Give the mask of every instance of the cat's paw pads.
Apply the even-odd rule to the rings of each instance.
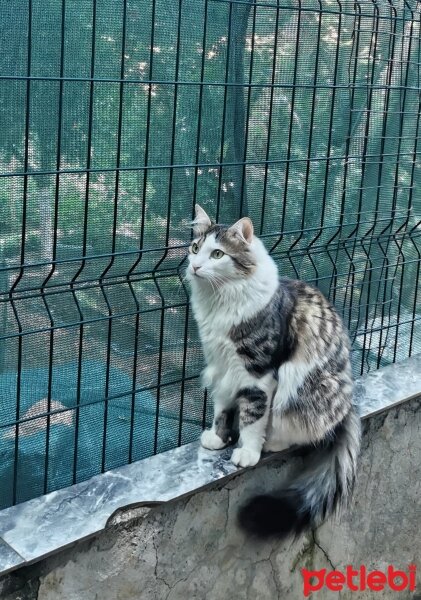
[[[253,466],[257,464],[260,458],[260,452],[252,449],[244,448],[236,448],[233,452],[231,458],[231,462],[238,466],[243,467],[249,467]]]
[[[204,448],[212,450],[216,450],[224,448],[226,445],[220,437],[212,430],[206,430],[202,432],[201,439],[201,444]]]

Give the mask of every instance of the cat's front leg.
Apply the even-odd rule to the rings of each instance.
[[[208,449],[215,450],[223,448],[228,445],[236,442],[238,438],[236,423],[236,414],[237,412],[235,407],[226,407],[223,403],[214,402],[214,419],[211,429],[203,431],[201,438],[201,442],[202,446]]]
[[[201,438],[201,443],[203,447],[211,450],[216,450],[221,449],[232,443],[236,442],[238,438],[238,412],[236,406],[233,402],[230,380],[226,380],[218,375],[218,369],[213,365],[207,365],[202,374],[202,384],[207,388],[212,390],[212,397],[214,408],[214,417],[212,427],[208,430],[203,431]]]
[[[256,386],[241,388],[237,394],[237,398],[239,410],[239,430],[240,434],[239,443],[240,447],[235,449],[232,455],[231,460],[235,465],[243,467],[254,466],[259,461],[265,438],[268,421],[270,406],[268,391]]]

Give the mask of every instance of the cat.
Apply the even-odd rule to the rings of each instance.
[[[208,449],[220,449],[239,440],[230,458],[236,466],[249,467],[256,465],[263,452],[277,452],[296,445],[307,449],[307,465],[276,493],[258,495],[247,502],[239,511],[239,524],[249,532],[261,536],[298,534],[321,523],[329,514],[346,505],[352,494],[360,445],[360,419],[353,398],[353,382],[350,363],[349,337],[337,312],[321,292],[302,281],[279,277],[277,266],[255,234],[251,220],[245,216],[230,226],[215,224],[201,207],[196,204],[193,225],[194,238],[189,248],[187,274],[191,287],[191,304],[198,327],[206,363],[203,373],[203,385],[210,390],[214,406],[213,426],[201,434],[201,445]]]

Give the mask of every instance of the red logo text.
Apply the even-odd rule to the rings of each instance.
[[[325,587],[330,590],[339,592],[346,588],[352,591],[363,591],[367,590],[376,591],[382,591],[386,588],[399,592],[405,590],[415,591],[416,585],[416,565],[410,565],[407,571],[397,570],[393,566],[389,565],[386,572],[375,570],[367,572],[366,566],[362,565],[358,570],[348,565],[344,573],[338,570],[329,572],[325,569],[317,570],[312,570],[302,569],[303,583],[303,593],[306,598],[313,592],[319,591]]]

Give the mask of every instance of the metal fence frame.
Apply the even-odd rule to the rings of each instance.
[[[33,0],[26,0],[27,12],[26,73],[0,72],[0,85],[25,85],[26,109],[22,127],[22,168],[0,172],[0,183],[10,179],[22,181],[21,231],[16,233],[21,241],[28,237],[29,187],[35,178],[54,178],[55,196],[41,217],[52,226],[53,236],[42,240],[39,259],[28,258],[27,243],[21,243],[18,259],[0,255],[0,365],[7,359],[6,342],[16,344],[16,413],[0,427],[4,432],[16,427],[11,503],[19,502],[18,483],[20,431],[29,423],[45,419],[45,474],[42,492],[49,492],[50,431],[59,415],[72,411],[76,424],[72,483],[77,482],[78,435],[85,328],[103,323],[108,331],[105,346],[106,371],[104,397],[98,400],[104,407],[101,472],[109,468],[106,456],[108,407],[114,398],[125,397],[133,406],[127,463],[137,458],[133,455],[134,407],[137,393],[153,390],[156,400],[154,453],[158,452],[162,389],[169,387],[179,393],[177,445],[184,443],[183,428],[189,417],[184,408],[186,385],[193,381],[197,393],[199,371],[188,375],[192,324],[183,274],[185,243],[173,243],[170,230],[174,207],[173,178],[178,170],[195,171],[190,211],[196,201],[200,169],[215,169],[218,181],[213,207],[215,218],[233,219],[250,212],[252,207],[247,184],[250,169],[258,166],[264,171],[260,217],[256,227],[277,261],[288,266],[291,275],[303,276],[297,260],[313,265],[313,281],[339,306],[354,338],[362,338],[360,373],[382,364],[383,349],[390,334],[395,337],[393,359],[397,359],[399,330],[409,324],[406,356],[414,352],[414,338],[418,320],[421,223],[414,214],[414,193],[420,152],[418,147],[420,104],[419,3],[367,0],[355,2],[302,1],[293,2],[240,0],[202,0],[203,31],[199,78],[194,82],[179,78],[182,0],[170,6],[177,21],[173,80],[149,77],[128,77],[125,66],[129,0],[121,1],[120,77],[99,77],[95,76],[97,1],[92,0],[92,49],[88,75],[69,77],[64,70],[67,0],[61,2],[59,74],[34,76],[32,61],[33,39],[37,34],[32,27]],[[295,56],[299,52],[306,15],[319,15],[317,49],[321,46],[322,15],[333,14],[337,19],[336,42],[331,80],[320,81],[316,63],[313,83],[298,84],[298,59],[290,79],[279,84],[276,73],[279,21],[286,10],[295,13]],[[57,123],[54,168],[31,165],[31,112],[33,87],[43,80],[58,85]],[[85,83],[89,88],[87,153],[83,168],[63,166],[62,144],[63,96],[67,82]],[[80,252],[63,258],[59,253],[58,222],[61,178],[72,174],[85,176],[85,204],[83,240]],[[119,101],[115,165],[102,168],[92,164],[92,135],[95,118],[94,101],[97,85],[118,85]],[[25,414],[20,406],[21,374],[26,365],[23,345],[30,335],[45,341],[41,334],[49,336],[48,390],[44,409],[34,414]],[[285,184],[280,206],[285,206],[293,164],[304,164],[304,201],[301,220],[294,229],[287,229],[284,210],[274,231],[265,231],[266,203],[269,193],[270,168],[283,166]],[[90,187],[97,174],[114,173],[114,208],[111,245],[109,252],[90,254],[87,235]],[[73,407],[55,407],[52,394],[55,336],[62,329],[77,329],[79,342],[77,382]],[[122,138],[125,94],[128,86],[146,85],[147,101],[146,140],[143,165],[128,165],[122,163]],[[120,251],[116,243],[120,182],[125,172],[142,172],[142,218],[137,248]],[[113,327],[118,319],[134,318],[134,335],[131,388],[114,394],[109,390]],[[149,164],[154,85],[172,88],[173,113],[168,164]],[[399,112],[396,130],[396,163],[405,158],[413,165],[404,209],[395,202],[400,186],[398,165],[395,172],[390,213],[382,215],[381,197],[383,163],[387,164],[388,117]],[[152,171],[169,172],[165,232],[161,246],[149,248],[144,239],[148,176]],[[182,164],[176,163],[177,107],[180,88],[198,89],[195,161]],[[209,5],[228,8],[225,68],[221,81],[207,81],[205,74]],[[205,90],[213,86],[224,89],[219,160],[201,161],[200,145]],[[253,57],[259,11],[271,10],[275,16],[272,71],[268,83],[256,83],[253,78]],[[136,376],[141,344],[141,319],[150,312],[158,315],[156,379],[150,386],[138,386]],[[268,127],[265,135],[266,153],[263,160],[251,160],[248,155],[251,115],[251,93],[261,86],[269,92]],[[271,159],[270,150],[275,91],[280,88],[291,90],[287,156]],[[166,318],[169,310],[178,310],[183,318],[180,377],[163,380]],[[297,89],[307,89],[312,96],[307,156],[293,157],[294,105]],[[324,86],[331,91],[326,152],[321,156],[312,155],[316,91]],[[345,151],[341,156],[331,153],[336,93],[349,89],[349,105]],[[311,168],[318,163],[325,165],[320,224],[308,225],[304,219],[310,190]],[[343,174],[342,204],[336,224],[324,226],[324,211],[329,201],[329,173],[334,167]],[[353,19],[354,31],[347,34],[352,47],[347,83],[337,80],[342,20],[347,16]],[[356,162],[361,166],[361,194],[354,218],[348,220],[345,199],[349,165]],[[367,62],[367,82],[363,85],[356,80],[360,34],[367,19],[372,22],[371,62]],[[370,154],[369,141],[370,118],[375,118],[372,95],[380,89],[384,95],[379,153]],[[407,94],[418,94],[418,109],[411,153],[401,151],[406,112]],[[365,215],[361,205],[366,171],[375,160],[379,165],[373,216]],[[39,298],[49,325],[31,326],[22,321],[20,302]],[[51,307],[52,299],[66,293],[74,303],[79,318],[65,324]],[[79,295],[91,289],[99,290],[107,312],[101,316],[87,316]],[[400,309],[408,271],[414,282],[412,317],[403,319]],[[135,284],[149,281],[154,285],[160,303],[145,309]],[[360,110],[366,125],[360,154],[351,154],[351,141],[358,122],[353,116]],[[124,285],[132,305],[117,314],[109,290]],[[154,63],[155,8],[158,0],[152,0],[151,13],[149,73]],[[389,37],[389,56],[376,58],[377,39],[386,33]],[[181,297],[174,300],[164,289],[166,281],[178,278]],[[387,63],[385,82],[375,82],[376,60]],[[210,416],[205,393],[201,401],[202,427]],[[407,82],[411,69],[418,71],[418,87],[414,90]],[[224,172],[232,170],[232,190],[224,193]],[[359,107],[356,96],[362,88],[367,95],[366,106]],[[398,310],[393,321],[391,311],[392,295],[397,291]],[[327,257],[330,268],[320,272],[318,256]],[[55,278],[64,264],[72,274],[66,279]],[[392,91],[400,89],[398,108],[391,104]],[[94,275],[87,268],[97,261],[101,271]],[[399,81],[394,79],[397,61],[400,69]],[[228,137],[232,142],[228,151],[223,147]],[[357,280],[361,292],[354,301]],[[120,260],[126,272],[117,272]],[[372,259],[375,246],[378,258]],[[359,328],[351,326],[356,318]],[[32,284],[29,274],[36,273]]]

